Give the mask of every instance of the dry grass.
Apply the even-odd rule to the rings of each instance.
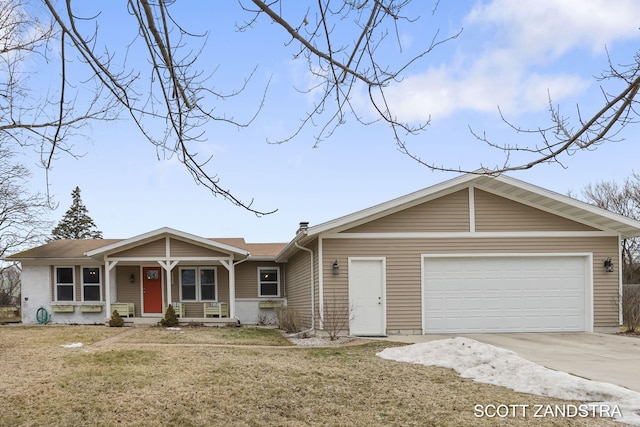
[[[65,327],[0,327],[0,354],[4,369],[0,370],[0,425],[23,426],[136,425],[169,425],[192,426],[217,424],[239,426],[268,425],[421,425],[457,426],[462,425],[620,425],[609,420],[532,418],[483,419],[474,417],[474,404],[525,404],[564,403],[553,399],[516,393],[505,388],[475,383],[459,377],[451,370],[386,361],[376,357],[374,353],[394,343],[374,342],[365,345],[328,348],[289,348],[278,332],[262,329],[185,328],[181,331],[167,331],[159,328],[141,329],[69,326]],[[103,341],[101,345],[89,345],[121,333],[126,335],[119,341]],[[60,345],[83,341],[84,348],[68,349]],[[244,346],[215,346],[211,343],[224,344],[244,343]]]

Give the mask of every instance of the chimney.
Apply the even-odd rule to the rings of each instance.
[[[310,222],[300,222],[299,224],[299,228],[296,233],[297,234],[298,234],[304,230],[308,229],[309,223]]]

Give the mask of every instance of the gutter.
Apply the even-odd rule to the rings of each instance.
[[[300,249],[310,254],[310,268],[311,290],[311,328],[297,333],[299,334],[303,334],[315,331],[315,298],[314,267],[314,254],[312,250],[305,247],[299,245],[297,241],[294,243],[296,248]]]
[[[307,229],[305,228],[299,230],[291,242],[288,243],[286,247],[281,250],[275,257],[275,262],[282,262],[282,259],[288,259],[291,254],[288,252],[291,252],[293,247],[301,248],[297,243],[301,241],[306,237],[308,237]]]

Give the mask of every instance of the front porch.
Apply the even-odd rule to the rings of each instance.
[[[115,305],[123,318],[138,318],[140,323],[154,324],[163,316],[168,305],[182,305],[185,309],[180,317],[186,319],[201,319],[200,323],[220,323],[219,319],[213,322],[208,320],[207,305],[227,304],[227,312],[218,314],[217,318],[229,318],[235,322],[236,279],[235,275],[236,265],[245,261],[249,255],[249,251],[222,243],[165,228],[89,251],[84,254],[104,264],[104,301],[106,308]],[[111,309],[107,313],[107,319],[113,314]]]
[[[173,306],[181,324],[194,323],[215,326],[259,323],[263,318],[273,318],[274,309],[287,304],[281,286],[281,267],[269,256],[261,255],[254,257],[242,246],[247,246],[243,239],[230,239],[226,241],[207,239],[170,229],[165,228],[113,243],[85,252],[84,255],[102,264],[100,269],[93,267],[94,276],[82,281],[94,280],[100,307],[90,314],[86,307],[81,307],[83,324],[101,316],[100,323],[109,321],[115,308],[128,325],[155,325],[164,317],[167,307]],[[264,249],[259,245],[253,245],[259,251]]]

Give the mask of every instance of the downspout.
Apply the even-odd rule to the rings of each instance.
[[[315,331],[315,288],[314,277],[315,279],[314,270],[314,254],[312,250],[305,247],[299,245],[297,241],[294,243],[297,248],[307,252],[310,254],[310,258],[311,292],[311,328],[304,331],[299,332],[298,334],[303,334]]]
[[[619,232],[618,237],[618,276],[619,288],[618,293],[619,291],[618,301],[621,301],[618,305],[618,314],[619,320],[618,318],[619,325],[623,325],[624,321],[623,314],[623,309],[622,305],[624,289],[623,276],[622,272],[623,268],[622,259],[623,255],[622,250],[622,245],[623,239],[621,234]]]

